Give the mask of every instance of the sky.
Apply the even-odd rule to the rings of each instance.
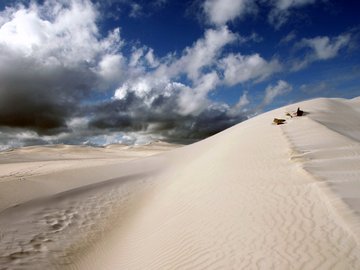
[[[50,0],[18,1],[2,0],[0,4],[0,149],[41,144],[76,144],[101,146],[113,143],[142,144],[157,140],[172,142],[189,143],[203,139],[262,112],[299,101],[319,97],[333,97],[352,98],[360,95],[360,20],[358,15],[359,5],[356,0],[176,0]]]

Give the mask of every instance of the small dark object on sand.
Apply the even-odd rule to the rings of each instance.
[[[284,124],[286,120],[284,119],[282,119],[274,118],[273,122],[278,125]]]
[[[296,114],[298,116],[303,116],[304,112],[305,111],[300,110],[300,108],[298,108]]]

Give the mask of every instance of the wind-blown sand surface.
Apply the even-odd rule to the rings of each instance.
[[[37,147],[23,150],[25,154],[6,159],[7,152],[1,158],[1,189],[7,189],[7,193],[1,193],[0,234],[0,269],[360,269],[359,227],[360,189],[360,98],[351,100],[335,99],[318,99],[288,106],[255,117],[201,142],[158,155],[130,161],[118,160],[104,149],[90,155],[100,155],[98,159],[79,159],[67,167],[68,158],[60,165],[41,163],[42,167],[35,167],[29,160],[38,156]],[[309,114],[288,119],[286,125],[276,126],[271,124],[274,117],[284,117],[285,112],[295,110],[299,106]],[[27,161],[21,160],[13,161],[25,155]],[[48,151],[41,149],[41,153],[47,157]]]
[[[118,171],[117,166],[119,163],[157,154],[179,147],[180,145],[164,143],[165,142],[156,142],[146,145],[129,146],[123,145],[109,145],[103,148],[98,148],[86,146],[59,145],[37,146],[27,147],[6,151],[0,152],[0,211],[10,206],[21,203],[34,198],[55,194],[69,189],[107,180],[112,177],[119,177],[127,173],[127,170]]]

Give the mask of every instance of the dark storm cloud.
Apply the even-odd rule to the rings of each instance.
[[[115,131],[130,132],[137,132],[141,131],[161,135],[171,141],[193,141],[206,138],[219,132],[247,118],[245,115],[230,116],[229,111],[229,107],[223,106],[210,106],[203,111],[198,115],[182,115],[178,112],[177,99],[177,95],[168,96],[160,95],[155,98],[151,104],[147,104],[144,99],[137,96],[130,91],[123,100],[114,100],[101,103],[94,106],[87,107],[85,115],[92,114],[92,119],[89,123],[89,129],[102,129],[111,132]]]
[[[39,64],[35,59],[12,56],[6,56],[2,55],[0,67],[0,126],[20,128],[26,128],[37,131],[40,134],[55,134],[67,130],[66,121],[76,110],[77,105],[80,100],[88,96],[96,81],[96,76],[86,67],[67,68],[63,66],[48,66]]]

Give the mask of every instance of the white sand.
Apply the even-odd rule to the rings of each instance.
[[[119,164],[128,161],[164,152],[179,147],[179,145],[161,142],[142,146],[110,145],[104,148],[99,148],[84,146],[56,145],[26,147],[8,151],[0,152],[0,211],[8,207],[36,198],[55,194],[63,191],[116,177],[120,177],[128,173],[128,166],[119,171]],[[130,169],[131,173],[135,172]]]
[[[360,178],[360,100],[318,99],[282,108],[251,119],[206,140],[156,156],[125,162],[108,153],[111,148],[89,154],[92,158],[85,159],[77,157],[76,162],[68,166],[69,156],[61,161],[63,165],[40,163],[44,167],[37,167],[28,160],[1,162],[1,187],[9,191],[1,193],[0,234],[0,268],[19,269],[360,269],[359,229],[360,191],[358,182]],[[285,125],[277,126],[271,124],[273,117],[284,117],[286,111],[295,110],[299,106],[310,114],[305,116],[289,119]],[[36,146],[29,159],[39,156]],[[42,150],[44,160],[49,152]],[[22,203],[18,206],[10,207],[14,203]]]

